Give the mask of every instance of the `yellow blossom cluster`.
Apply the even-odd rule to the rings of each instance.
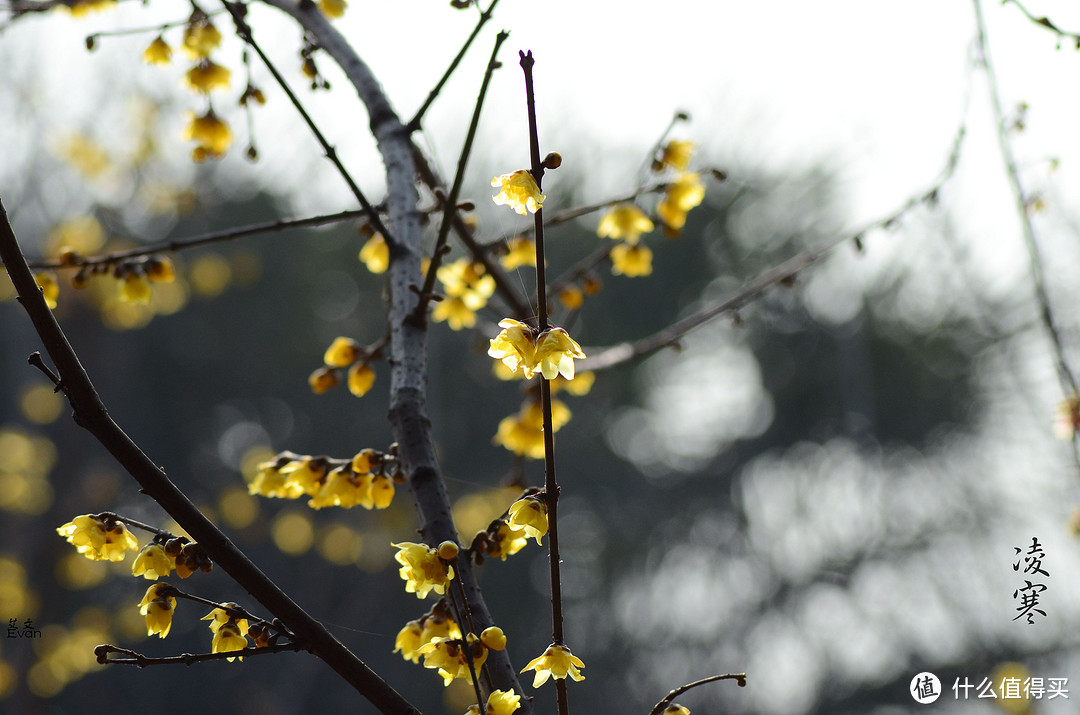
[[[324,366],[313,371],[308,379],[310,388],[317,394],[322,394],[340,384],[340,374],[344,369],[349,392],[360,398],[371,389],[375,380],[375,373],[368,363],[375,356],[373,351],[366,350],[355,340],[345,337],[337,337],[324,353]]]
[[[398,549],[395,559],[402,565],[398,573],[406,583],[406,592],[416,594],[418,598],[423,599],[433,590],[439,594],[444,594],[450,580],[454,578],[454,568],[440,557],[438,550],[421,543],[403,542],[390,544]]]
[[[530,379],[539,371],[546,380],[553,380],[559,374],[571,381],[575,374],[574,360],[586,357],[577,344],[563,328],[550,328],[537,334],[531,326],[517,320],[506,318],[498,324],[503,329],[497,337],[490,340],[488,355],[503,362],[512,373],[520,369],[526,379]]]
[[[496,205],[507,205],[520,215],[528,213],[535,213],[542,208],[542,204],[546,197],[542,194],[532,174],[527,170],[518,170],[512,173],[494,177],[491,181],[491,186],[500,188],[499,193],[494,196],[493,200]]]
[[[520,672],[523,673],[530,670],[535,671],[533,687],[538,688],[550,678],[564,679],[568,676],[577,682],[586,679],[579,671],[586,666],[580,659],[573,655],[569,648],[564,645],[551,644],[542,655],[529,662]]]
[[[432,319],[437,322],[446,322],[454,330],[474,327],[476,323],[476,312],[485,306],[494,292],[496,286],[494,278],[486,272],[484,266],[467,258],[463,258],[437,269],[436,275],[443,287],[444,297],[435,306],[432,312]]]
[[[329,458],[299,455],[285,451],[271,460],[259,464],[257,474],[248,487],[250,494],[274,498],[298,499],[304,496],[310,497],[307,505],[314,509],[335,506],[346,508],[360,506],[366,509],[385,509],[391,505],[395,492],[395,482],[404,479],[394,452],[387,454],[365,448],[350,460],[333,460]]]
[[[452,616],[448,605],[445,599],[440,599],[428,613],[420,619],[410,621],[399,632],[395,640],[395,653],[400,652],[403,658],[414,663],[419,663],[422,655],[418,650],[428,643],[438,638],[451,639],[460,639],[462,635],[460,628]]]

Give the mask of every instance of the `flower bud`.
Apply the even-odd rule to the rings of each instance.
[[[559,168],[562,163],[562,158],[560,154],[556,152],[550,152],[544,159],[542,163],[544,168],[553,170]]]

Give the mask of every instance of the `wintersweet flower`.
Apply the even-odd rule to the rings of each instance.
[[[507,643],[507,639],[502,629],[496,626],[491,626],[483,631],[480,637],[485,646],[492,650],[501,651],[505,649]]]
[[[50,271],[43,271],[34,274],[34,280],[42,292],[44,300],[49,308],[55,310],[58,304],[59,290],[59,286],[55,272]]]
[[[423,631],[421,637],[422,644],[438,638],[461,639],[462,635],[460,628],[454,619],[446,613],[445,601],[440,601],[433,609],[431,614],[423,619]]]
[[[212,640],[212,653],[219,653],[239,651],[243,650],[248,646],[248,642],[246,638],[235,623],[231,623],[222,624],[216,632]],[[230,662],[235,660],[232,656],[226,659]],[[239,656],[240,660],[243,661],[243,656]]]
[[[170,62],[172,54],[172,49],[165,41],[163,37],[160,35],[144,50],[143,59],[147,64],[153,64],[164,65]]]
[[[468,655],[471,655],[473,670],[478,672],[488,657],[488,650],[474,634],[470,633],[466,639],[467,645],[463,645],[460,639],[436,638],[422,646],[417,651],[424,656],[424,668],[438,669],[439,674],[444,680],[444,685],[449,686],[454,679],[461,678],[472,684],[472,673],[469,667]],[[466,646],[470,649],[469,654],[465,650]]]
[[[650,232],[654,229],[654,224],[643,211],[633,204],[624,203],[615,206],[601,218],[597,231],[599,237],[609,237],[613,239],[623,239],[629,243],[636,243],[642,234]]]
[[[172,618],[176,604],[175,598],[171,596],[163,596],[161,591],[168,588],[167,584],[162,582],[153,584],[149,587],[139,605],[140,613],[146,617],[148,636],[157,634],[161,638],[165,638],[170,631]]]
[[[493,295],[496,285],[494,277],[486,273],[483,265],[465,257],[438,269],[436,274],[443,287],[445,297],[437,303],[432,313],[432,319],[436,322],[447,322],[452,330],[460,330],[464,327],[474,327],[476,322],[475,312],[485,306],[489,298]]]
[[[229,614],[229,608],[238,608],[237,603],[229,602],[220,607],[214,609],[200,620],[211,620],[209,626],[212,632],[217,633],[221,627],[229,623],[232,623],[237,626],[241,633],[246,635],[249,629],[248,621],[244,618],[237,618]]]
[[[129,303],[145,305],[149,304],[152,296],[152,292],[149,279],[142,273],[131,272],[126,274],[120,282],[119,287],[119,293],[121,301]]]
[[[501,320],[498,326],[504,329],[495,338],[490,340],[488,355],[502,361],[511,372],[515,372],[521,367],[527,377],[532,377],[528,367],[534,364],[534,358],[535,346],[532,328],[525,323],[509,318]]]
[[[421,655],[417,650],[428,641],[423,640],[423,628],[419,620],[414,620],[407,623],[398,633],[395,640],[395,646],[394,653],[401,652],[403,658],[414,663],[419,663]]]
[[[303,494],[313,496],[321,490],[329,467],[324,459],[314,459],[309,456],[304,458],[292,461],[279,469],[285,479],[288,498],[296,498]]]
[[[612,249],[610,256],[612,263],[612,273],[616,275],[624,275],[628,277],[637,277],[650,275],[652,271],[652,251],[643,244],[630,245],[624,243],[616,246]]]
[[[348,466],[343,466],[335,469],[329,473],[323,485],[308,503],[311,508],[318,509],[328,506],[340,506],[344,508],[349,508],[359,505],[370,510],[374,505],[372,494],[372,483],[373,475],[369,473],[357,473]]]
[[[285,477],[281,472],[282,465],[279,460],[275,459],[258,464],[258,471],[248,488],[249,494],[277,498],[294,498],[300,495],[290,496]]]
[[[185,29],[182,44],[185,53],[194,60],[207,58],[213,50],[219,46],[222,40],[221,34],[204,13],[194,13]]]
[[[193,151],[193,158],[199,161],[209,158],[215,158],[225,153],[233,141],[233,135],[228,125],[215,114],[213,110],[209,110],[205,115],[198,117],[191,115],[184,134],[185,139],[197,142],[198,146]]]
[[[511,691],[493,690],[488,698],[485,715],[511,715],[521,707],[520,702],[521,696]]]
[[[58,528],[57,532],[76,548],[78,552],[92,560],[123,561],[127,551],[138,549],[138,539],[129,532],[123,523],[114,521],[110,523],[91,515],[82,515]]]
[[[188,87],[193,90],[204,94],[208,94],[217,89],[228,89],[231,81],[231,71],[226,67],[219,65],[208,59],[204,59],[187,71],[185,75],[185,80]]]
[[[358,342],[351,338],[338,336],[331,344],[324,353],[324,363],[331,367],[345,367],[359,360],[362,354],[362,349]]]
[[[563,328],[552,328],[541,333],[536,342],[535,355],[536,364],[531,372],[526,369],[526,377],[530,378],[538,367],[545,379],[550,380],[561,374],[566,379],[573,380],[575,372],[575,359],[582,359],[586,357],[582,351],[579,344],[575,342]]]
[[[660,161],[662,165],[674,169],[679,172],[684,172],[688,169],[690,160],[696,147],[694,143],[689,141],[672,140],[667,143],[663,149]]]
[[[513,502],[508,511],[509,517],[508,524],[515,530],[523,529],[528,537],[535,538],[537,544],[541,546],[541,538],[548,533],[548,505],[544,499],[533,494]]]
[[[366,241],[359,254],[360,261],[363,262],[369,271],[375,274],[380,274],[385,272],[389,266],[389,247],[381,233],[376,232]]]
[[[493,557],[498,556],[502,561],[506,561],[507,557],[515,554],[527,545],[528,539],[523,535],[521,530],[513,530],[505,520],[500,520],[499,527],[489,541],[487,554]]]
[[[536,261],[535,246],[534,242],[526,238],[518,236],[508,240],[506,254],[500,257],[500,262],[506,270],[513,270],[522,266],[536,266]]]
[[[164,547],[159,543],[150,541],[139,553],[135,559],[132,568],[132,576],[142,576],[149,580],[155,580],[167,576],[174,567],[174,562],[166,553]]]
[[[532,459],[540,459],[544,458],[543,415],[541,407],[538,402],[528,401],[517,414],[509,416],[501,420],[493,441],[520,456],[525,456]],[[569,421],[572,413],[562,401],[552,399],[552,430],[557,431]]]
[[[338,372],[331,368],[324,366],[318,368],[309,375],[308,380],[309,386],[315,394],[323,394],[339,384]]]
[[[542,204],[546,197],[542,195],[531,173],[526,170],[518,170],[513,173],[494,177],[491,182],[491,187],[500,187],[500,192],[492,198],[496,205],[507,205],[520,215],[524,215],[528,212],[535,213],[542,208]]]
[[[439,594],[444,594],[446,586],[454,577],[454,569],[440,559],[436,551],[424,544],[408,542],[390,544],[400,550],[394,557],[402,566],[399,570],[399,574],[406,583],[406,593],[416,593],[418,598],[423,599],[433,590]]]
[[[361,397],[369,391],[374,383],[376,375],[373,369],[367,365],[359,362],[350,367],[347,374],[347,383],[349,391],[357,397]]]
[[[558,679],[564,679],[569,675],[574,681],[581,681],[585,679],[579,670],[585,667],[584,663],[571,652],[569,648],[563,645],[551,644],[542,655],[529,662],[520,672],[523,673],[529,670],[535,670],[533,688],[538,688],[551,677]]]
[[[687,212],[702,203],[705,193],[705,188],[698,173],[684,173],[668,186],[666,193],[657,206],[657,212],[669,229],[677,235],[685,225]]]
[[[375,474],[372,479],[371,490],[371,497],[376,509],[385,509],[389,507],[395,494],[395,486],[393,480],[388,476],[384,474]]]

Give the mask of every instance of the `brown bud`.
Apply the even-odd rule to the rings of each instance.
[[[560,167],[562,163],[562,158],[560,154],[556,152],[550,152],[544,159],[542,163],[543,167],[546,169],[554,170]]]

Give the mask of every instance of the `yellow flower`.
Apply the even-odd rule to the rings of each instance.
[[[540,459],[544,458],[543,415],[541,406],[537,402],[531,401],[524,405],[518,414],[503,419],[498,426],[497,433],[493,441],[520,456],[525,456],[532,459]],[[572,412],[560,400],[552,400],[552,426],[556,432],[569,421]]]
[[[76,0],[70,6],[66,6],[73,17],[82,17],[87,15],[93,11],[98,11],[110,8],[115,5],[115,0]]]
[[[668,186],[664,197],[657,206],[657,213],[675,235],[684,227],[688,211],[701,203],[705,194],[705,187],[697,173],[684,173]]]
[[[220,626],[213,636],[212,645],[212,653],[218,653],[240,651],[244,650],[248,646],[248,642],[246,638],[235,623],[230,622]],[[232,656],[226,659],[230,662],[235,660]],[[240,660],[243,661],[243,656],[239,656]]]
[[[661,715],[690,715],[691,711],[687,708],[672,702],[662,711]]]
[[[282,498],[289,497],[285,476],[281,472],[280,462],[276,459],[258,464],[258,471],[248,488],[250,495],[260,495],[268,497],[278,497]]]
[[[456,331],[474,327],[476,323],[475,311],[469,308],[465,301],[461,297],[449,296],[438,302],[432,312],[432,319],[436,322],[446,322],[452,330]]]
[[[534,355],[536,362],[531,371],[527,368],[525,372],[526,378],[531,378],[537,369],[542,373],[545,379],[550,380],[561,374],[566,379],[573,380],[575,372],[575,359],[582,359],[586,357],[578,344],[569,335],[563,328],[552,328],[541,333],[536,342],[536,346]]]
[[[144,274],[136,272],[128,272],[119,283],[119,294],[122,301],[130,303],[146,305],[150,302],[152,295],[149,279]]]
[[[501,651],[505,649],[507,641],[505,634],[500,627],[492,626],[483,631],[480,637],[485,646],[492,650]]]
[[[203,59],[186,73],[185,77],[187,86],[191,89],[204,94],[208,94],[216,89],[228,89],[230,85],[231,71],[227,68],[217,64],[208,59]]]
[[[643,211],[633,204],[624,203],[614,207],[601,218],[597,231],[599,237],[609,237],[613,239],[623,239],[630,243],[636,243],[642,234],[650,232],[654,229],[653,223]]]
[[[325,352],[324,357],[324,362],[327,366],[334,367],[344,367],[348,366],[360,359],[362,352],[361,347],[358,342],[350,338],[338,336],[332,343]]]
[[[443,287],[446,297],[437,304],[431,316],[437,322],[447,321],[453,330],[459,330],[465,327],[473,327],[476,321],[475,312],[485,306],[495,289],[495,279],[486,273],[483,265],[466,258],[462,258],[437,270],[436,274]]]
[[[422,646],[417,651],[424,656],[424,668],[437,668],[440,676],[444,677],[444,685],[448,686],[456,678],[465,679],[469,684],[473,682],[466,653],[460,639],[436,638]],[[478,672],[488,656],[488,650],[473,633],[466,638],[472,659],[473,669]]]
[[[323,486],[328,469],[328,465],[325,460],[308,457],[292,461],[280,468],[280,472],[284,478],[288,498],[296,498],[303,494],[313,496],[319,492]]]
[[[536,261],[535,246],[534,242],[526,238],[518,236],[511,239],[507,242],[507,253],[500,258],[500,262],[506,270],[513,270],[522,266],[536,266]]]
[[[431,614],[423,620],[423,631],[421,637],[422,643],[427,643],[437,638],[456,639],[462,638],[462,634],[458,625],[454,619],[444,613],[445,609],[441,609],[437,603]],[[442,605],[446,601],[440,601]]]
[[[162,256],[151,256],[146,263],[146,273],[148,278],[152,281],[169,283],[175,281],[175,268],[172,262],[168,257]]]
[[[339,379],[337,371],[325,366],[317,369],[310,374],[308,378],[309,386],[315,394],[323,394],[338,385]]]
[[[570,652],[567,646],[551,644],[542,655],[529,662],[520,672],[523,673],[529,670],[535,670],[533,688],[538,688],[551,677],[558,679],[564,679],[569,675],[574,681],[581,681],[585,678],[578,670],[585,667],[584,663]]]
[[[581,372],[576,374],[573,380],[568,380],[560,376],[551,382],[551,386],[553,395],[563,390],[574,396],[582,396],[589,393],[595,381],[595,373],[591,371]]]
[[[76,548],[78,552],[92,560],[123,561],[127,551],[138,549],[138,539],[129,532],[123,523],[114,521],[107,523],[95,516],[82,515],[58,528],[57,532]]]
[[[361,397],[369,391],[373,386],[376,376],[374,370],[367,365],[359,362],[349,367],[347,378],[348,389],[354,396]]]
[[[406,593],[416,593],[418,598],[424,598],[433,590],[439,594],[444,594],[446,587],[454,577],[454,568],[440,560],[437,552],[424,544],[404,542],[399,544],[390,544],[400,550],[394,557],[402,566],[399,570],[399,574],[406,583]]]
[[[347,5],[346,0],[319,0],[317,4],[322,13],[333,20],[343,16]]]
[[[220,45],[222,38],[221,34],[203,13],[197,12],[192,14],[189,24],[185,27],[183,42],[183,48],[186,54],[192,59],[206,59],[210,53]]]
[[[661,164],[674,169],[679,172],[684,172],[688,169],[690,160],[695,149],[695,143],[688,141],[672,140],[664,147],[660,160]]]
[[[612,249],[610,256],[612,263],[612,273],[616,275],[623,275],[630,277],[648,276],[652,271],[652,259],[653,255],[650,249],[643,244],[631,245],[624,243],[616,246]]]
[[[318,509],[327,506],[340,506],[344,508],[349,508],[359,505],[370,510],[374,505],[372,493],[372,485],[373,475],[369,473],[357,473],[349,466],[342,466],[330,472],[325,483],[308,503],[311,508]]]
[[[541,545],[541,539],[548,531],[548,505],[543,498],[532,495],[515,501],[508,510],[509,517],[508,524],[515,530],[523,529],[528,537],[536,538],[537,545]]]
[[[487,554],[492,557],[498,556],[501,560],[506,561],[507,557],[516,554],[527,545],[528,539],[523,535],[521,530],[513,530],[505,520],[500,520],[499,526],[488,545]]]
[[[503,329],[497,337],[490,340],[488,355],[502,361],[508,369],[515,373],[520,367],[528,378],[532,376],[528,367],[535,364],[534,356],[535,348],[532,328],[526,324],[509,318],[500,321],[499,326]]]
[[[207,158],[215,158],[225,153],[233,141],[233,135],[228,125],[215,114],[213,110],[209,110],[206,114],[200,117],[190,116],[189,123],[185,130],[184,138],[199,143],[193,152],[194,159],[201,160]]]
[[[164,597],[160,595],[161,588],[168,588],[164,582],[151,585],[148,589],[139,605],[140,613],[145,616],[148,631],[147,636],[157,634],[161,638],[166,638],[171,628],[172,617],[176,604],[175,598],[171,596]]]
[[[524,215],[528,212],[535,213],[540,209],[545,198],[541,193],[531,173],[526,170],[519,170],[509,174],[494,177],[491,182],[491,187],[500,187],[500,192],[492,198],[496,205],[507,205],[520,215]]]
[[[150,542],[141,550],[135,559],[132,568],[132,576],[143,576],[147,579],[154,580],[167,576],[173,568],[173,560],[169,558],[161,544],[156,542]]]
[[[59,291],[59,287],[56,275],[53,271],[43,271],[34,274],[34,278],[36,283],[42,291],[43,297],[46,303],[49,308],[55,310],[58,303]]]
[[[172,54],[172,48],[165,42],[164,37],[160,35],[144,50],[143,59],[147,64],[153,64],[164,65],[170,62]]]
[[[393,652],[401,652],[404,659],[415,663],[419,663],[421,654],[416,651],[427,642],[422,640],[423,630],[422,624],[418,620],[414,620],[407,623],[399,632],[395,640],[395,648]]]
[[[236,618],[229,614],[228,608],[238,608],[237,603],[229,602],[224,604],[225,608],[219,607],[214,609],[200,620],[209,620],[213,621],[209,625],[210,629],[216,634],[222,626],[231,623],[237,626],[240,632],[246,635],[249,629],[248,621],[244,618]]]
[[[570,285],[563,288],[559,293],[558,297],[563,306],[568,310],[577,310],[583,305],[584,299],[584,293],[577,285]]]
[[[393,480],[385,474],[377,474],[372,478],[371,489],[371,497],[376,509],[385,509],[389,507],[395,494],[395,488]]]
[[[511,715],[521,707],[520,702],[521,696],[511,691],[493,690],[489,696],[485,712],[486,715]]]
[[[375,274],[380,274],[385,272],[389,266],[389,247],[381,233],[376,232],[366,241],[359,254],[359,259],[365,264],[369,271]]]

